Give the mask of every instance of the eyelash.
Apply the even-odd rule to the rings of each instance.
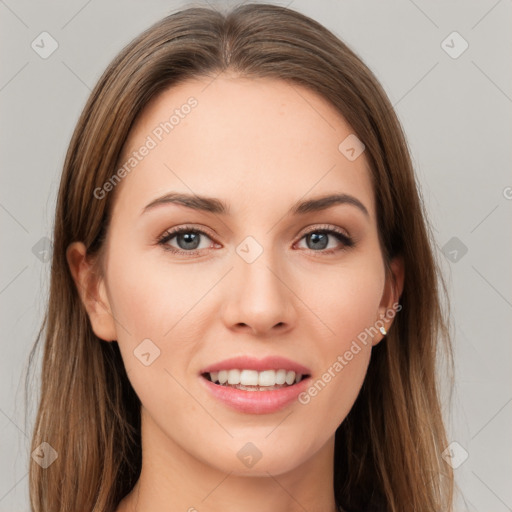
[[[169,241],[181,233],[191,233],[201,234],[211,239],[212,237],[204,231],[190,226],[184,226],[170,231],[166,231],[162,236],[157,239],[157,243],[162,246],[163,249],[177,255],[195,255],[201,252],[203,249],[197,249],[188,251],[180,249],[177,249],[168,245]],[[309,230],[303,234],[299,241],[311,233],[319,233],[332,235],[345,246],[340,249],[315,250],[309,249],[305,250],[311,253],[333,254],[338,251],[345,251],[355,245],[354,241],[351,238],[332,226],[324,225]]]

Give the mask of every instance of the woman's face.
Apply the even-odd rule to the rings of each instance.
[[[221,471],[255,475],[278,474],[296,468],[322,453],[326,462],[332,455],[334,433],[351,408],[363,383],[373,345],[382,339],[379,318],[389,311],[400,292],[393,294],[379,247],[374,197],[365,154],[347,123],[325,100],[305,88],[270,79],[244,79],[223,75],[218,78],[188,81],[163,92],[142,112],[125,146],[120,166],[126,165],[120,183],[97,192],[98,202],[115,188],[115,201],[106,244],[104,271],[97,297],[106,307],[88,308],[94,330],[101,339],[117,340],[131,382],[142,403],[144,449],[165,465],[184,454]],[[250,391],[208,382],[203,373],[214,365],[213,378],[236,383],[239,369]],[[309,377],[279,390],[254,387],[294,379],[293,370]],[[186,196],[188,205],[171,200],[171,193]],[[341,201],[314,202],[321,197],[339,195]],[[183,234],[165,236],[176,228],[184,228]],[[250,360],[223,363],[237,357]]]

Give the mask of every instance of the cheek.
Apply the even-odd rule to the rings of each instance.
[[[111,291],[114,317],[127,329],[117,329],[121,338],[126,337],[128,331],[133,342],[147,338],[164,341],[169,339],[181,327],[180,322],[186,317],[197,302],[209,289],[218,278],[212,274],[209,279],[194,270],[191,265],[173,269],[162,261],[157,264],[146,255],[116,255],[112,252],[112,263],[109,273],[109,287]]]
[[[365,377],[371,354],[372,336],[378,334],[376,330],[371,329],[378,318],[378,308],[381,301],[384,281],[383,268],[378,260],[367,259],[359,264],[339,268],[324,281],[329,285],[323,287],[324,292],[317,291],[311,298],[312,302],[317,304],[317,313],[322,322],[329,327],[328,335],[317,336],[315,344],[318,349],[318,373],[313,378],[310,386],[300,402],[316,410],[315,414],[328,418],[335,429],[348,413],[358,394]]]
[[[376,258],[370,257],[358,259],[357,264],[342,266],[323,278],[324,283],[321,288],[318,281],[314,297],[319,318],[330,328],[330,336],[325,340],[329,347],[325,352],[331,354],[335,351],[346,350],[350,345],[352,340],[374,324],[378,319],[378,309],[381,302],[384,284],[384,271],[382,263]],[[310,290],[315,289],[311,285]]]
[[[183,379],[181,372],[194,352],[199,335],[193,330],[197,327],[192,320],[194,312],[191,308],[210,287],[209,283],[199,282],[192,272],[170,271],[170,267],[153,265],[147,256],[127,255],[112,252],[112,262],[109,267],[109,285],[112,309],[117,323],[118,342],[125,368],[132,385],[144,407],[153,412],[161,410],[165,421],[169,420],[165,411],[174,411],[178,405],[185,418],[194,413],[195,403],[179,384]]]

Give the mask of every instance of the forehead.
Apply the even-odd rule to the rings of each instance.
[[[185,81],[162,92],[149,103],[137,120],[126,142],[121,159],[121,166],[131,161],[132,165],[116,191],[118,195],[115,208],[142,208],[157,196],[173,191],[218,197],[230,205],[230,213],[235,214],[245,208],[281,204],[284,210],[300,198],[327,193],[345,193],[357,196],[365,205],[373,218],[373,194],[369,170],[364,152],[352,162],[340,150],[340,143],[354,135],[352,129],[328,101],[306,88],[280,80],[265,78],[243,78],[221,74],[216,78],[201,78]]]

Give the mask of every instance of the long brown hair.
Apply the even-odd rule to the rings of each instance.
[[[433,249],[435,243],[416,181],[406,139],[392,106],[374,75],[349,47],[319,23],[295,11],[270,4],[244,4],[225,14],[208,8],[193,7],[170,14],[129,43],[109,65],[92,92],[79,119],[66,155],[56,207],[49,301],[45,317],[30,356],[30,365],[40,339],[44,336],[41,397],[32,440],[32,451],[46,441],[59,456],[46,468],[30,459],[30,499],[33,512],[112,512],[137,481],[141,469],[140,402],[127,377],[117,342],[103,342],[94,334],[66,261],[66,248],[74,241],[83,241],[90,256],[101,256],[112,209],[114,193],[99,201],[93,192],[113,176],[117,169],[122,148],[138,115],[157,93],[189,78],[212,77],[229,68],[243,77],[269,77],[306,87],[322,96],[339,111],[365,146],[374,189],[380,243],[387,270],[392,257],[401,255],[405,266],[405,279],[400,301],[402,307],[384,340],[373,348],[367,376],[353,408],[335,433],[334,495],[338,506],[350,512],[376,508],[392,512],[452,511],[453,471],[440,457],[447,444],[436,371],[441,360],[448,362],[448,372],[453,367],[449,323],[441,300],[446,288]]]

